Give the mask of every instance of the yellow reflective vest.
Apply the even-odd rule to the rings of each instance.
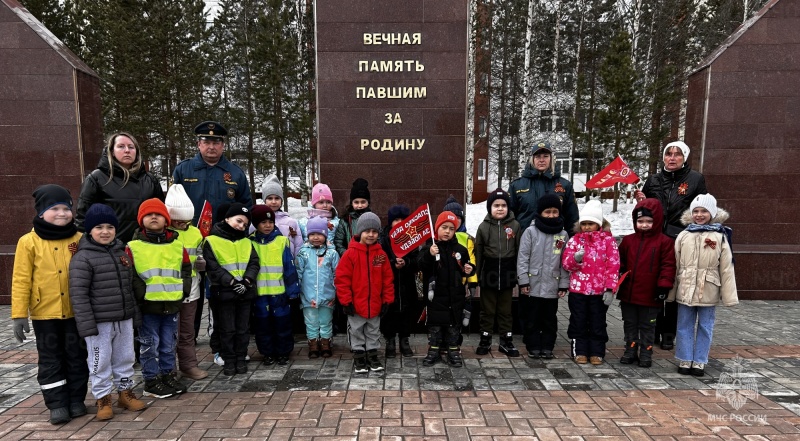
[[[145,282],[146,288],[144,299],[148,301],[177,301],[183,299],[183,280],[181,276],[181,267],[183,263],[183,244],[177,240],[167,243],[151,243],[136,239],[129,242],[128,246],[133,256],[134,266],[140,278]]]
[[[473,266],[476,261],[474,250],[474,240],[468,233],[464,232],[456,232],[456,237],[459,243],[463,246],[468,250],[469,260]],[[466,278],[464,278],[465,282],[463,283],[478,283],[477,271],[473,271],[472,275]]]
[[[220,266],[231,274],[237,280],[243,280],[251,254],[253,247],[249,238],[245,237],[236,241],[232,241],[215,235],[209,235],[205,240],[210,245],[216,259]]]
[[[204,239],[199,229],[191,225],[190,225],[187,230],[174,230],[178,232],[177,241],[181,242],[186,250],[192,266],[192,277],[195,277],[197,274],[195,270],[195,261],[197,260],[198,252],[202,245]]]
[[[256,283],[257,287],[257,293],[259,296],[268,295],[276,295],[285,293],[286,292],[283,274],[284,270],[283,265],[283,253],[285,249],[291,247],[287,237],[278,235],[271,243],[263,244],[252,242],[259,257],[260,270],[258,274]]]

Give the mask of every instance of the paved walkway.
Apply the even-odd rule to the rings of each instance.
[[[705,378],[686,377],[677,374],[672,352],[657,350],[651,370],[619,364],[623,343],[619,308],[611,307],[608,320],[610,335],[608,363],[600,366],[576,365],[566,357],[566,302],[559,306],[560,333],[555,360],[509,359],[495,351],[484,357],[474,355],[477,335],[467,335],[464,346],[465,368],[453,369],[443,365],[423,368],[424,335],[412,337],[417,357],[388,359],[385,373],[352,374],[352,357],[340,336],[331,359],[310,360],[301,341],[289,366],[263,366],[255,353],[248,374],[226,378],[207,351],[207,338],[201,338],[198,347],[202,367],[211,371],[208,379],[191,383],[190,391],[177,398],[152,401],[149,409],[140,413],[121,411],[109,422],[94,422],[92,396],[86,398],[91,413],[62,426],[51,426],[36,381],[36,354],[34,342],[19,345],[13,340],[9,319],[0,323],[0,440],[36,439],[154,439],[215,440],[227,439],[326,440],[492,440],[697,439],[800,440],[800,302],[746,301],[736,308],[718,308],[714,344]],[[9,306],[0,307],[0,317],[9,317]],[[729,391],[719,386],[733,385]]]

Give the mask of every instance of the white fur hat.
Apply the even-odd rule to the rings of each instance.
[[[712,220],[716,217],[718,210],[717,206],[717,202],[714,196],[710,194],[700,194],[691,202],[690,207],[691,212],[698,207],[702,207],[706,209],[711,215]]]
[[[675,141],[667,144],[664,148],[662,152],[662,157],[666,155],[667,151],[672,147],[678,147],[681,151],[684,157],[684,162],[688,161],[688,157],[690,153],[690,149],[687,144],[681,141]]]
[[[195,209],[182,184],[173,184],[168,191],[165,200],[165,204],[171,219],[178,220],[193,220]]]
[[[596,200],[591,200],[585,204],[579,215],[579,222],[589,221],[598,224],[602,229],[603,221],[603,212],[601,202]]]

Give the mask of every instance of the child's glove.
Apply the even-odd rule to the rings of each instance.
[[[429,283],[428,292],[428,300],[431,301],[433,300],[434,296],[436,282],[433,278]]]
[[[206,262],[204,258],[200,255],[198,255],[196,260],[195,263],[195,271],[200,272],[204,272],[206,269]]]
[[[614,293],[610,290],[606,290],[603,294],[603,302],[606,306],[610,306],[612,303],[614,299]]]
[[[247,287],[243,281],[237,281],[232,285],[232,289],[237,295],[242,295],[246,292],[248,288]]]
[[[381,317],[385,316],[389,311],[390,306],[391,305],[387,303],[383,303],[381,307],[380,314]]]
[[[581,249],[574,254],[574,258],[575,262],[580,263],[582,263],[583,258],[585,253],[584,249]]]
[[[654,300],[659,301],[665,301],[667,298],[670,290],[669,288],[657,287],[655,290],[655,295]]]
[[[350,316],[354,316],[355,314],[355,308],[353,303],[351,303],[347,305],[342,305],[343,312],[347,315]]]
[[[27,318],[14,318],[13,321],[13,332],[16,339],[18,343],[22,343],[26,340],[26,336],[23,334],[30,333],[29,323]]]

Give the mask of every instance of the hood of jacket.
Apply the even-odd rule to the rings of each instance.
[[[729,219],[729,213],[724,209],[718,207],[717,213],[715,217],[713,217],[709,223],[717,223],[722,224]],[[681,216],[681,220],[682,224],[687,226],[693,223],[691,209],[688,209],[683,212]]]
[[[663,208],[660,202],[654,198],[647,198],[637,203],[631,214],[633,222],[634,229],[637,233],[641,233],[647,235],[660,234],[663,229],[664,217]],[[653,215],[653,226],[651,230],[645,231],[641,231],[637,226],[637,220],[635,216],[636,210],[640,208],[647,208]]]
[[[268,234],[263,234],[257,231],[257,230],[252,233],[249,237],[251,241],[261,244],[266,244],[270,243],[277,237],[282,235],[278,228],[274,228],[273,231]]]

